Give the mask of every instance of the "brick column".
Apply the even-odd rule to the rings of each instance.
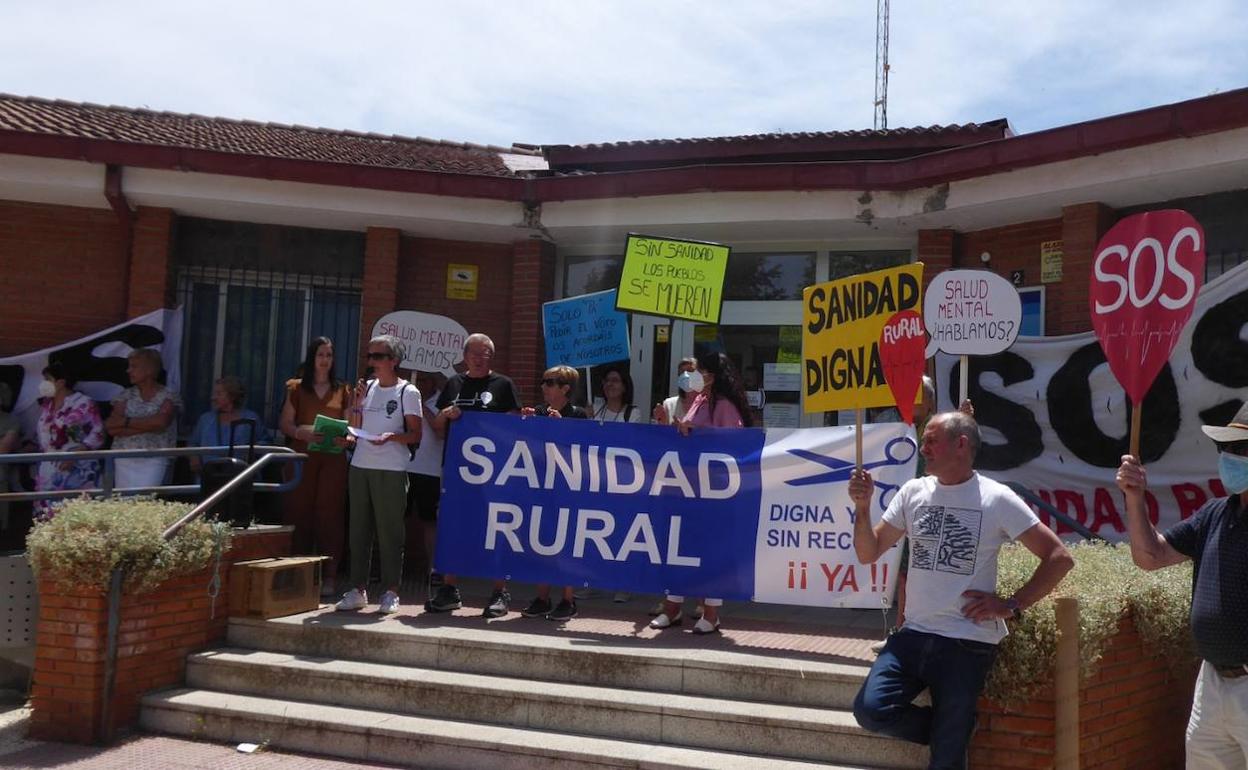
[[[918,230],[917,261],[924,262],[924,288],[925,292],[933,277],[939,273],[955,266],[956,261],[954,255],[957,238],[957,234],[954,230],[946,229]]]
[[[360,355],[364,357],[373,326],[381,317],[397,308],[398,273],[400,241],[400,231],[393,228],[369,227],[366,236],[361,304]],[[366,364],[361,364],[361,373]]]
[[[126,318],[132,318],[159,309],[173,306],[172,248],[176,216],[172,209],[162,208],[139,207],[135,217],[134,231],[129,269]]]
[[[1118,220],[1115,210],[1099,202],[1090,202],[1063,207],[1062,217],[1063,268],[1061,282],[1048,285],[1046,300],[1046,334],[1057,335],[1088,331],[1091,327],[1088,305],[1089,278],[1095,249],[1100,237]]]
[[[553,298],[555,271],[555,251],[553,245],[537,239],[514,243],[512,269],[512,289],[510,305],[510,334],[508,344],[508,373],[515,382],[525,404],[536,401],[536,381],[545,367],[545,351],[541,319],[541,304]]]

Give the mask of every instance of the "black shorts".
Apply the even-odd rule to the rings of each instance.
[[[408,473],[409,480],[407,504],[407,515],[415,514],[420,521],[436,522],[440,495],[441,478],[437,477],[413,473]]]

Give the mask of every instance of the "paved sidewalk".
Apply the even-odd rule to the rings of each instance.
[[[46,742],[24,742],[8,749],[0,748],[0,766],[8,770],[46,770],[53,767],[59,770],[286,770],[391,770],[399,765],[369,764],[267,751],[247,754],[237,751],[235,747],[159,736],[139,735],[105,748]]]

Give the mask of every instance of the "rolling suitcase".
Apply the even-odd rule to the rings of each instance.
[[[255,439],[257,428],[256,421],[252,419],[239,419],[230,423],[229,453],[227,457],[207,459],[202,463],[201,480],[201,501],[217,491],[237,476],[255,460]],[[208,514],[212,520],[228,520],[232,527],[248,528],[254,519],[254,476],[243,482],[223,500],[218,503]],[[249,437],[249,447],[246,461],[234,457],[236,428],[244,424],[250,426]]]

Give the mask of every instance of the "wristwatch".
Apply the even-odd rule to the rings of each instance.
[[[1013,620],[1017,620],[1021,617],[1022,611],[1021,605],[1017,599],[1013,597],[1005,598],[1005,606],[1011,611]]]

